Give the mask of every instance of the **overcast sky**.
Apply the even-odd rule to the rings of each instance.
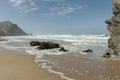
[[[40,34],[104,34],[108,33],[107,28],[106,30],[106,25],[104,22],[105,20],[110,18],[112,15],[112,9],[113,5],[112,4],[112,0],[0,0],[0,22],[3,21],[10,21],[14,23],[19,25],[23,30],[29,33]]]

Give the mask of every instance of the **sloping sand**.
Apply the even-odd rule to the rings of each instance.
[[[43,68],[37,66],[34,62],[34,56],[25,55],[17,54],[16,54],[0,53],[0,80],[62,80],[62,79],[55,75],[50,73],[44,69],[41,69]]]

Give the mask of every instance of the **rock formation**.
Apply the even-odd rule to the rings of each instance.
[[[59,44],[58,43],[48,42],[50,41],[46,42],[42,42],[36,41],[32,41],[28,44],[32,47],[36,46],[36,49],[40,50],[49,49],[60,48],[59,51],[64,52],[68,52],[68,50],[67,50]]]
[[[112,8],[113,12],[113,17],[110,19],[105,21],[105,22],[107,25],[107,27],[110,32],[110,38],[108,40],[108,49],[106,53],[108,54],[108,53],[112,55],[119,55],[120,53],[120,0],[112,0],[114,5],[113,10]]]
[[[3,21],[5,22],[0,22],[0,36],[14,36],[23,35],[27,35],[24,31],[17,26],[17,24],[13,24],[12,22],[8,21]]]
[[[30,44],[30,46],[37,46],[37,49],[41,50],[45,49],[49,49],[60,48],[60,45],[56,43],[48,42],[41,42],[35,41],[31,41]]]

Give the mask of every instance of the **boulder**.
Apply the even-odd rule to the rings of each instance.
[[[30,44],[30,46],[37,46],[36,50],[37,49],[42,50],[43,49],[47,49],[60,48],[60,45],[56,43],[48,42],[42,42],[36,41],[32,41],[28,44]]]
[[[68,50],[67,50],[63,47],[62,47],[58,50],[64,52],[68,52]]]
[[[90,49],[88,49],[81,52],[91,53],[94,52]]]

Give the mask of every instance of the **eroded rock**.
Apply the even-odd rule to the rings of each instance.
[[[116,56],[120,54],[120,0],[112,0],[114,5],[113,10],[112,8],[113,12],[113,15],[111,19],[105,21],[105,22],[107,25],[107,27],[110,32],[110,38],[108,40],[108,48],[106,54],[103,55],[103,57],[110,57],[110,55],[116,55]]]

